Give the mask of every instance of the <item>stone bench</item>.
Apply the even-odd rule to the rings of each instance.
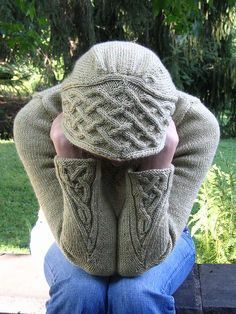
[[[192,272],[190,273],[188,277],[179,289],[175,292],[174,297],[175,297],[177,314],[202,314],[200,313],[209,314],[222,314],[226,313],[231,314],[236,314],[236,264],[205,264],[201,265],[195,265]]]
[[[174,295],[176,303],[177,314],[197,314],[204,313],[211,314],[236,313],[236,265],[206,265],[196,265],[182,286],[178,289]],[[22,313],[27,314],[31,313],[38,314],[45,313],[45,303],[48,298],[48,287],[42,275],[37,270],[30,255],[16,255],[4,254],[0,256],[0,313]]]

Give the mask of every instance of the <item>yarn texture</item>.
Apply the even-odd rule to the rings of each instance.
[[[135,43],[114,41],[95,45],[77,61],[71,74],[62,84],[62,103],[64,115],[63,124],[65,134],[72,143],[92,153],[98,154],[109,159],[120,160],[126,160],[143,157],[157,153],[164,147],[166,131],[175,108],[175,104],[178,98],[176,89],[169,74],[157,56],[150,50]]]
[[[112,52],[103,44],[96,45],[78,62],[69,78],[59,85],[33,95],[33,99],[19,111],[14,122],[14,138],[17,151],[31,182],[40,206],[44,213],[55,240],[69,260],[91,274],[105,276],[117,274],[124,276],[133,276],[141,273],[165,259],[172,251],[186,224],[200,186],[212,162],[219,140],[220,135],[218,122],[211,112],[194,96],[176,90],[166,69],[157,60],[155,54],[148,62],[142,49],[142,58],[133,60],[136,44],[131,44],[127,50],[116,42],[111,44]],[[131,164],[114,167],[108,159],[128,160],[158,153],[164,145],[166,129],[171,118],[175,123],[180,140],[170,168],[135,171]],[[50,130],[53,121],[63,110],[64,114],[63,127],[66,135],[71,142],[78,146],[107,159],[74,159],[58,157],[50,137]],[[142,80],[146,73],[151,73],[160,86],[153,91],[150,84]],[[119,52],[120,62],[113,62],[115,50]],[[159,71],[157,76],[155,62],[157,62]],[[148,51],[146,55],[150,56],[154,53]],[[165,79],[158,79],[162,73]],[[166,79],[171,83],[165,85]],[[142,95],[147,99],[141,101]],[[145,115],[142,120],[140,114]]]

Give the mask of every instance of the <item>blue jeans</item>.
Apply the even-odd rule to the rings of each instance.
[[[186,227],[177,242],[175,247],[169,256],[160,264],[153,267],[141,275],[134,277],[125,277],[117,276],[107,277],[93,276],[87,273],[80,268],[70,263],[64,256],[58,247],[55,243],[51,246],[45,257],[44,266],[45,275],[50,288],[50,299],[46,302],[47,314],[77,314],[82,313],[87,314],[106,313],[123,314],[127,313],[132,314],[171,314],[175,313],[175,303],[172,295],[183,282],[192,269],[195,261],[195,246],[187,227]]]

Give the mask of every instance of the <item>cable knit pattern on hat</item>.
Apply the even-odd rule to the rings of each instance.
[[[129,83],[120,82],[118,86],[116,82],[109,82],[92,89],[88,88],[71,88],[67,93],[63,92],[64,115],[64,126],[68,139],[73,143],[89,151],[111,159],[131,159],[140,157],[140,155],[154,153],[161,149],[163,145],[162,141],[165,136],[164,132],[171,116],[173,112],[173,104],[168,101],[162,101],[162,106],[160,106],[160,100],[158,101],[151,95],[148,96],[141,90]]]
[[[177,98],[177,92],[168,72],[164,67],[159,58],[150,50],[137,44],[126,42],[111,42],[109,43],[96,45],[77,61],[72,73],[62,84],[62,105],[64,114],[63,125],[65,134],[72,143],[89,151],[110,159],[125,160],[146,156],[157,153],[163,148],[165,141],[165,133],[174,111]]]
[[[35,193],[55,239],[65,255],[70,261],[94,275],[110,275],[118,273],[124,276],[134,276],[161,262],[172,251],[186,224],[199,188],[212,162],[219,140],[219,126],[214,116],[197,98],[182,92],[176,91],[171,82],[167,71],[151,51],[144,49],[139,49],[136,44],[115,43],[97,44],[77,62],[71,76],[60,85],[34,95],[31,101],[19,111],[14,122],[14,137],[17,150],[34,189]],[[164,120],[172,118],[175,123],[180,140],[170,168],[162,170],[158,169],[136,172],[132,164],[121,166],[123,176],[118,176],[118,168],[112,166],[110,161],[105,160],[57,158],[54,146],[50,138],[50,130],[53,121],[62,110],[65,112],[64,127],[67,137],[75,144],[97,155],[118,160],[130,160],[134,157],[156,154],[165,141],[165,131],[168,125]],[[156,87],[152,88],[152,82],[143,80],[146,74],[154,76]],[[119,63],[114,57],[119,57]],[[119,184],[115,181],[119,178]]]

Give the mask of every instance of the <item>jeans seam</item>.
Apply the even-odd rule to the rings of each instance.
[[[53,284],[49,286],[51,286],[55,284],[56,282],[55,278],[56,276],[53,270],[53,269],[47,261],[45,258],[44,263],[45,265],[46,263],[48,268],[49,268],[53,278],[52,283]]]
[[[183,236],[185,240],[191,249],[193,249],[193,247],[195,251],[195,245],[195,244],[190,233],[189,232],[189,236],[187,233],[184,233]]]
[[[166,294],[167,292],[166,293],[166,288],[169,284],[172,279],[173,278],[176,271],[177,268],[178,270],[178,268],[177,266],[174,272],[173,270],[173,272],[169,279],[166,283],[164,287],[160,289],[161,293]],[[189,257],[185,258],[185,262],[189,261],[190,259],[194,258],[194,262],[195,260],[195,253],[189,255],[187,256]],[[184,267],[187,264],[185,263],[183,264],[182,262],[180,265],[179,271],[181,271]]]

